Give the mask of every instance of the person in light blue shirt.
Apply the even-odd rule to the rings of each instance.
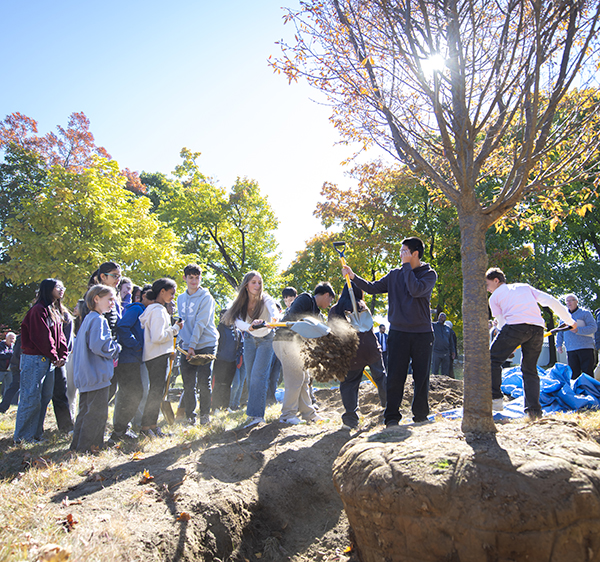
[[[566,347],[568,360],[568,364],[572,370],[572,379],[576,379],[583,373],[593,377],[595,365],[595,334],[597,330],[597,323],[590,311],[585,309],[579,308],[577,298],[574,294],[570,294],[565,297],[566,305],[573,319],[577,322],[577,326],[569,331],[558,333],[556,346],[559,353],[563,352],[564,347]]]

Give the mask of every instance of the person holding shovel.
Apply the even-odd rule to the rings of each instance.
[[[184,321],[184,325],[178,336],[178,344],[188,354],[181,361],[180,369],[184,386],[183,399],[183,404],[188,423],[193,426],[196,421],[196,391],[198,391],[200,406],[200,424],[210,424],[211,396],[211,380],[213,372],[213,360],[203,364],[195,364],[189,361],[196,355],[216,355],[219,338],[219,333],[215,324],[215,301],[208,290],[200,286],[201,278],[200,266],[194,264],[189,264],[184,269],[184,279],[187,287],[185,292],[177,298],[177,312]]]
[[[278,328],[273,345],[273,350],[281,362],[284,382],[284,395],[280,422],[295,425],[301,423],[299,416],[307,422],[319,421],[321,417],[317,414],[313,405],[309,387],[310,376],[303,366],[303,362],[300,356],[301,337],[288,328]],[[303,293],[294,299],[281,321],[288,322],[299,320],[308,316],[322,320],[321,309],[329,309],[335,297],[335,293],[331,285],[327,281],[316,285],[312,296],[308,293]]]
[[[539,399],[540,391],[540,384],[537,372],[537,361],[542,350],[545,324],[538,304],[551,308],[565,324],[571,326],[576,333],[577,324],[568,311],[557,299],[524,283],[507,284],[504,273],[498,268],[490,268],[486,273],[485,281],[487,290],[491,293],[489,303],[492,314],[498,321],[499,332],[490,346],[492,389],[492,409],[498,411],[503,410],[503,395],[501,390],[502,376],[502,365],[517,347],[521,346],[522,354],[521,367],[525,400],[525,411],[531,419],[536,419],[543,415]]]
[[[394,269],[377,281],[369,282],[356,275],[348,265],[342,267],[343,276],[348,275],[357,287],[370,294],[388,293],[388,317],[390,324],[388,343],[387,403],[384,415],[386,427],[398,426],[402,416],[399,410],[402,401],[409,365],[412,359],[414,386],[414,396],[412,404],[413,421],[417,423],[426,421],[429,413],[428,395],[429,385],[429,370],[434,336],[431,323],[430,304],[432,291],[437,279],[437,274],[428,264],[421,261],[424,253],[424,243],[417,237],[410,237],[402,241],[401,255],[402,267]]]

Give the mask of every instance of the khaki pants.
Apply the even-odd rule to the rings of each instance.
[[[293,341],[274,341],[273,346],[273,350],[281,362],[284,382],[284,396],[282,408],[281,419],[283,421],[298,415],[298,411],[303,420],[310,421],[317,415],[312,404],[309,388],[309,373],[303,369],[303,364],[300,354],[300,347]]]

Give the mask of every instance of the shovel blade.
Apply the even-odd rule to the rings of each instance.
[[[312,318],[308,317],[292,323],[290,323],[289,328],[303,337],[309,339],[322,337],[331,332],[330,328],[326,325]]]

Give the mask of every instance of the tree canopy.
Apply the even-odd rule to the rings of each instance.
[[[428,177],[457,211],[461,235],[465,364],[465,389],[463,431],[495,431],[491,415],[490,371],[487,330],[487,302],[483,276],[488,263],[485,245],[485,232],[526,197],[537,193],[552,199],[552,188],[591,173],[585,165],[597,151],[598,136],[594,134],[598,111],[595,91],[582,88],[584,78],[593,74],[598,58],[597,34],[600,2],[504,1],[462,0],[413,2],[398,0],[318,0],[303,2],[299,11],[289,11],[287,19],[296,26],[295,44],[282,44],[283,54],[273,67],[293,80],[303,77],[328,95],[333,107],[332,120],[347,140],[375,143],[399,159],[415,173]],[[568,94],[576,85],[584,95],[571,99]],[[575,140],[572,151],[565,150],[565,140]]]

